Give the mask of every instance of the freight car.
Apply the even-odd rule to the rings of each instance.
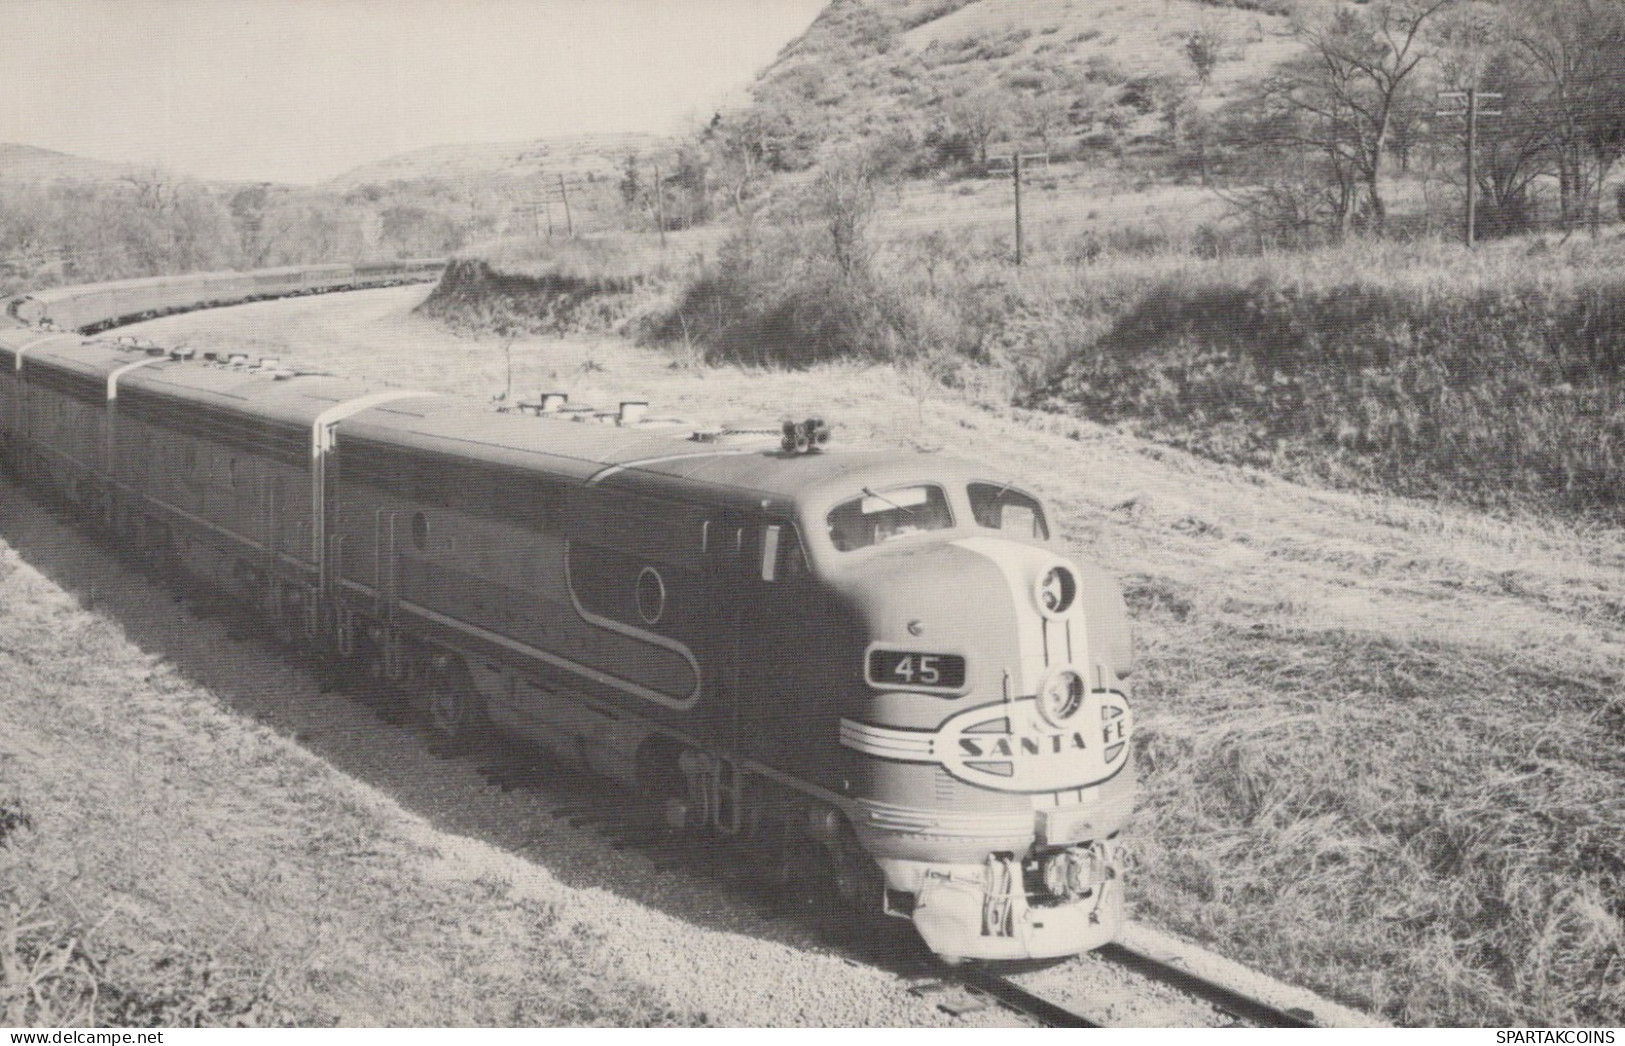
[[[309,644],[420,697],[435,730],[456,738],[496,727],[651,795],[672,825],[722,832],[784,877],[822,877],[856,905],[912,920],[930,949],[947,958],[1010,959],[1069,955],[1110,941],[1122,921],[1119,840],[1133,803],[1128,619],[1115,584],[1061,554],[1044,504],[990,469],[945,455],[827,448],[821,423],[787,423],[783,437],[677,431],[639,421],[633,409],[574,424],[556,396],[536,402],[536,415],[500,412],[435,394],[375,386],[238,356],[219,357],[20,326],[0,330],[0,447],[11,466],[103,525],[117,541],[253,603],[284,637]],[[137,286],[54,293],[48,313],[90,326],[159,299]],[[224,297],[207,276],[193,286],[197,301]]]

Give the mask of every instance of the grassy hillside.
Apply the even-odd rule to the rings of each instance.
[[[1108,422],[1223,460],[1266,467],[1279,473],[1359,489],[1453,498],[1488,507],[1562,511],[1625,523],[1625,355],[1625,285],[1618,277],[1625,240],[1546,247],[1541,241],[1504,243],[1468,256],[1454,245],[1425,248],[1358,244],[1309,254],[1167,265],[1092,289],[1097,301],[1117,295],[1120,302],[1093,332],[1083,333],[1090,309],[1057,302],[1052,336],[1075,332],[1070,344],[1050,346],[1051,376],[1023,398],[1030,402]]]
[[[13,188],[18,185],[45,183],[57,181],[109,181],[138,175],[142,169],[134,165],[107,162],[21,144],[0,143],[0,187]]]
[[[619,330],[721,361],[801,366],[844,357],[899,362],[934,381],[981,390],[980,395],[1105,422],[1212,457],[1336,487],[1452,500],[1503,511],[1554,512],[1616,523],[1625,521],[1625,375],[1622,265],[1625,240],[1504,241],[1467,254],[1454,244],[1401,245],[1362,241],[1305,252],[1206,257],[1188,251],[1192,238],[1139,243],[1122,230],[1085,242],[1091,251],[1045,252],[1014,271],[998,243],[907,236],[866,241],[863,266],[844,270],[832,254],[827,229],[804,226],[737,234],[705,255],[672,258],[648,244],[576,246],[518,267],[532,275],[516,278],[463,266],[428,308],[453,322],[525,330]]]

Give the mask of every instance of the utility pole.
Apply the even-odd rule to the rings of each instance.
[[[1024,228],[1022,211],[1023,161],[1043,160],[1047,169],[1050,155],[1046,152],[1039,152],[1024,154],[1014,151],[1007,160],[1001,156],[989,158],[986,172],[990,175],[1002,173],[1003,166],[1007,161],[1010,165],[1014,189],[1015,248],[1015,263],[1019,268],[1024,262]]]
[[[564,177],[561,173],[558,177],[561,197],[565,212],[567,227],[567,233],[570,238],[574,239],[573,227],[573,223],[569,206],[567,190]]]
[[[1476,159],[1478,118],[1503,115],[1499,110],[1484,111],[1479,108],[1479,101],[1486,98],[1499,99],[1504,95],[1494,92],[1479,92],[1476,88],[1470,87],[1463,91],[1441,92],[1441,99],[1460,99],[1463,106],[1461,110],[1437,111],[1438,116],[1463,117],[1466,121],[1466,210],[1464,222],[1464,242],[1471,249],[1476,245],[1477,168]]]
[[[658,163],[654,165],[654,175],[656,195],[656,216],[660,245],[663,250],[666,245],[666,224],[663,199],[663,184],[660,167]]]
[[[1015,249],[1015,263],[1017,267],[1021,267],[1023,260],[1023,234],[1021,204],[1022,174],[1021,161],[1021,153],[1012,153],[1012,167],[1014,187]]]

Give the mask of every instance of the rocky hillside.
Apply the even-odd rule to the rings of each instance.
[[[1297,6],[1290,0],[1241,0],[1233,5],[1199,0],[836,0],[760,79],[754,91],[758,120],[786,131],[782,160],[789,166],[810,162],[819,150],[838,142],[886,142],[908,153],[916,170],[1014,148],[1066,153],[1153,133],[1171,104],[1216,109],[1239,88],[1297,52],[1286,14]]]

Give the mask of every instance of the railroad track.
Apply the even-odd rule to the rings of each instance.
[[[1281,1007],[1141,951],[1117,943],[1101,948],[1099,957],[1151,979],[1188,993],[1253,1026],[1271,1028],[1315,1028],[1324,1026],[1310,1010],[1298,1007]]]
[[[1058,1028],[1112,1028],[1110,1017],[1099,1016],[1107,1008],[1098,999],[1081,1006],[1078,1000],[1063,1000],[1032,990],[1011,977],[984,966],[969,965],[938,976],[918,979],[909,990],[919,995],[941,994],[941,1009],[957,1015],[996,1005],[1040,1026]],[[1113,944],[1093,954],[1094,958],[1130,971],[1144,980],[1164,985],[1212,1007],[1219,1023],[1262,1028],[1323,1028],[1310,1011],[1283,1008],[1133,949]]]
[[[1212,1006],[1218,1014],[1236,1024],[1264,1028],[1322,1028],[1312,1012],[1296,1008],[1284,1008],[1135,949],[1113,943],[1094,953],[1094,958],[1127,970],[1149,981],[1165,985]],[[1100,1028],[1112,1025],[1082,1010],[1087,1009],[1040,994],[987,967],[969,966],[953,971],[947,978],[1042,1026],[1061,1028]]]

